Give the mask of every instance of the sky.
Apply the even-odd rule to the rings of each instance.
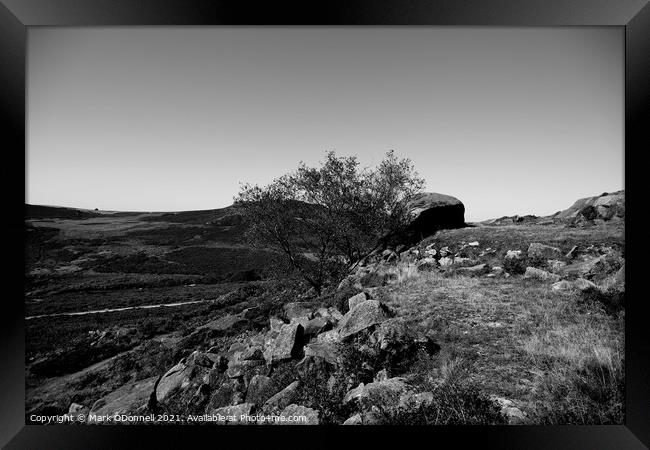
[[[37,27],[28,29],[26,203],[109,210],[170,211],[219,208],[231,204],[243,181],[261,185],[295,169],[301,160],[312,167],[321,163],[327,151],[357,156],[362,166],[375,166],[390,148],[399,156],[411,159],[429,191],[456,196],[465,204],[467,222],[518,214],[548,215],[570,206],[576,199],[618,190],[624,187],[624,53],[622,28],[378,27],[126,27],[92,28]]]

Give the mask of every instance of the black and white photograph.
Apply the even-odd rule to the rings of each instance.
[[[626,419],[625,296],[625,33],[622,27],[340,26],[157,26],[51,27],[32,27],[27,32],[25,124],[25,423],[35,425],[430,425],[623,425]]]

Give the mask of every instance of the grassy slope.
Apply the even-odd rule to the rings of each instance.
[[[624,311],[614,315],[608,314],[601,305],[589,301],[579,292],[560,293],[551,290],[551,283],[524,279],[519,276],[504,278],[471,278],[459,276],[445,277],[437,272],[420,272],[404,266],[398,268],[398,282],[382,289],[381,298],[416,327],[432,331],[449,358],[463,367],[468,378],[487,393],[508,398],[517,402],[534,423],[621,423],[623,417],[622,388],[624,369]],[[499,249],[497,255],[510,249],[526,249],[530,242],[542,242],[559,246],[565,251],[576,245],[586,246],[596,243],[623,246],[622,229],[553,230],[542,227],[513,227],[468,228],[441,232],[432,239],[440,245],[458,246],[459,241],[479,241],[483,249],[488,246]]]

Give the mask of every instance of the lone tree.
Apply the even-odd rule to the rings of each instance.
[[[280,257],[278,262],[287,272],[297,275],[312,286],[319,295],[327,283],[340,280],[347,271],[376,248],[381,237],[400,232],[409,222],[408,202],[422,189],[424,182],[418,175],[409,159],[398,159],[391,149],[375,169],[361,168],[356,157],[338,157],[332,150],[319,168],[311,168],[301,162],[296,171],[276,179],[267,186],[244,184],[234,201],[251,227],[246,231],[249,242],[254,246],[273,249]]]

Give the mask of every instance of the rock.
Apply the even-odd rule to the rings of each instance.
[[[315,336],[327,330],[331,329],[332,325],[330,321],[325,319],[321,317],[316,317],[310,320],[305,324],[304,329],[304,334],[307,336]]]
[[[570,281],[564,280],[560,280],[562,281],[555,282],[551,287],[552,290],[555,291],[563,292],[570,291],[574,289],[574,284]]]
[[[407,409],[417,409],[421,407],[427,407],[432,405],[434,401],[434,396],[432,392],[425,392],[417,393],[407,392],[401,396],[399,400],[399,407]]]
[[[250,375],[256,373],[256,369],[259,371],[266,371],[266,368],[264,368],[264,360],[246,360],[234,359],[229,361],[228,365],[228,369],[226,371],[226,375],[230,378],[234,378],[243,377],[248,374]]]
[[[553,273],[557,273],[561,271],[561,269],[565,267],[567,265],[565,262],[557,260],[547,260],[547,265]]]
[[[280,327],[285,324],[281,319],[275,317],[271,317],[269,320],[269,326],[271,330],[279,330]]]
[[[397,377],[371,383],[365,385],[362,383],[357,387],[349,391],[345,396],[343,400],[343,404],[348,404],[355,401],[363,410],[369,410],[374,406],[381,409],[390,408],[397,406],[401,397],[407,392],[408,386],[402,378]]]
[[[581,291],[584,291],[590,289],[598,289],[598,287],[592,282],[591,281],[580,278],[579,278],[575,280],[574,279],[573,284],[575,288]]]
[[[315,312],[316,317],[321,317],[330,321],[330,322],[337,323],[343,318],[343,314],[339,310],[334,307],[330,307],[326,308],[320,308]]]
[[[212,321],[196,329],[199,330],[206,329],[223,332],[233,329],[247,322],[247,319],[241,316],[237,315],[229,315],[231,314],[225,316],[218,319]]]
[[[208,409],[207,414],[223,416],[223,421],[219,420],[214,424],[244,424],[249,423],[244,416],[249,416],[251,413],[255,405],[251,403],[243,403],[233,406],[227,406],[215,409]]]
[[[512,401],[501,397],[491,396],[490,399],[500,407],[501,412],[507,419],[509,424],[521,424],[525,422],[525,414],[518,408],[515,405]]]
[[[625,191],[621,190],[613,193],[604,193],[599,196],[589,197],[577,200],[572,206],[567,209],[556,214],[555,217],[565,219],[576,218],[580,215],[589,220],[598,219],[604,220],[621,219],[625,217]]]
[[[454,259],[449,257],[443,257],[439,259],[438,262],[441,267],[448,267],[452,265],[454,261]]]
[[[365,301],[369,299],[370,297],[366,292],[362,292],[355,295],[348,299],[348,304],[349,310],[353,309],[356,305]]]
[[[173,367],[165,373],[159,382],[156,391],[156,397],[158,402],[163,402],[168,395],[177,389],[187,387],[191,382],[194,377],[196,369],[196,366],[192,365],[188,365],[182,362]]]
[[[316,342],[308,344],[304,347],[304,351],[305,357],[312,356],[319,357],[332,364],[336,364],[337,354],[337,350],[335,344],[331,343],[324,343]]]
[[[243,402],[245,386],[242,380],[228,380],[220,385],[212,394],[207,408],[212,410]]]
[[[352,416],[343,422],[343,425],[363,425],[361,413],[357,413]]]
[[[316,339],[316,342],[321,343],[335,343],[340,342],[341,339],[338,330],[331,330],[325,332],[318,335]]]
[[[474,259],[469,258],[465,257],[458,257],[454,258],[453,263],[456,266],[465,267],[469,267],[479,264],[477,263],[479,262]]]
[[[344,316],[339,325],[339,336],[344,339],[361,331],[371,326],[388,319],[389,315],[384,307],[376,300],[367,300],[358,304]]]
[[[259,346],[252,346],[243,351],[239,357],[239,359],[244,360],[264,360],[263,349]]]
[[[270,398],[277,393],[277,388],[271,378],[261,375],[255,375],[250,381],[248,387],[246,398],[246,402],[258,405],[262,405]]]
[[[90,410],[91,409],[83,405],[76,403],[72,403],[69,408],[68,410],[68,414],[77,416],[81,414],[87,415]]]
[[[546,281],[551,281],[556,282],[560,279],[559,275],[553,274],[549,272],[537,268],[531,267],[527,267],[523,278],[532,279],[536,279]]]
[[[562,273],[569,276],[576,276],[588,279],[603,279],[617,272],[624,263],[623,259],[615,250],[600,256],[587,258],[583,261],[579,261],[566,266],[562,269]]]
[[[377,373],[374,378],[374,380],[375,382],[384,381],[390,378],[388,370],[384,368],[378,372]]]
[[[307,317],[295,317],[290,319],[290,324],[298,324],[302,326],[303,328],[304,329],[307,325],[310,319]]]
[[[615,286],[621,287],[624,291],[625,279],[625,264],[623,264],[614,277],[613,282]]]
[[[139,408],[147,404],[155,384],[158,377],[152,377],[147,379],[128,383],[122,386],[94,403],[89,414],[104,416],[108,416],[134,413]]]
[[[282,410],[296,400],[298,395],[298,389],[300,385],[299,381],[294,381],[282,390],[268,399],[264,405],[264,409],[268,411],[277,411]]]
[[[479,246],[479,242],[478,241],[474,241],[469,243],[468,242],[467,246],[475,247]]]
[[[436,193],[423,193],[416,196],[408,205],[409,211],[412,218],[410,223],[407,227],[401,243],[409,245],[433,234],[440,229],[460,228],[465,226],[464,214],[465,210],[463,203],[455,197]]]
[[[490,270],[488,264],[478,264],[478,265],[467,267],[462,267],[455,270],[458,275],[475,276],[479,276],[488,273]]]
[[[508,250],[505,256],[505,259],[520,259],[521,257],[522,251],[520,250]]]
[[[418,271],[430,271],[434,269],[438,266],[438,262],[432,257],[426,257],[416,263],[416,267]]]
[[[286,421],[279,422],[280,424],[295,425],[319,425],[319,411],[300,405],[290,404],[279,414],[287,419]]]
[[[309,303],[305,302],[294,302],[285,304],[283,308],[285,313],[286,317],[290,320],[294,318],[305,317],[310,320],[313,316],[313,305]]]
[[[304,329],[300,324],[295,323],[282,325],[275,336],[271,335],[265,344],[264,357],[269,364],[273,362],[299,357],[301,353],[303,341],[303,335]],[[276,333],[272,331],[268,333]]]
[[[577,290],[583,291],[589,289],[598,289],[597,285],[590,281],[580,278],[573,281],[563,280],[557,282],[552,285],[552,290],[557,291],[564,292],[568,291]]]
[[[577,254],[578,250],[578,246],[573,246],[569,252],[565,255],[565,258],[569,259],[573,259]]]
[[[531,243],[528,249],[527,254],[529,258],[544,259],[552,259],[563,256],[559,248],[554,247],[539,243]]]

